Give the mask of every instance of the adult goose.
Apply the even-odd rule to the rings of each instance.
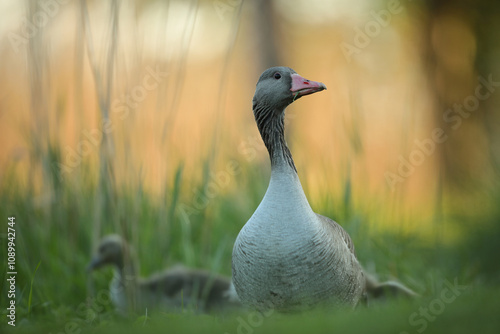
[[[347,233],[335,221],[314,212],[308,202],[301,185],[293,159],[284,138],[284,120],[286,107],[297,99],[327,89],[323,83],[306,80],[289,67],[272,67],[263,72],[258,81],[253,99],[253,111],[257,125],[271,160],[271,176],[269,185],[264,197],[257,209],[240,231],[234,245],[232,257],[232,279],[237,294],[244,305],[260,310],[274,309],[280,311],[290,311],[306,309],[318,306],[341,306],[354,307],[365,295],[365,277],[356,257],[353,242]]]
[[[186,268],[181,266],[175,267],[147,278],[137,278],[136,273],[136,265],[132,258],[131,249],[120,235],[108,235],[101,240],[96,254],[88,267],[88,272],[107,265],[115,266],[115,274],[110,286],[110,297],[118,313],[125,314],[130,311],[144,312],[146,308],[151,309],[159,309],[167,311],[179,311],[183,309],[192,307],[197,311],[206,312],[236,309],[240,304],[230,286],[231,280],[221,276],[217,276],[207,271]]]

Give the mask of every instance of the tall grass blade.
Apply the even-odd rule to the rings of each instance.
[[[39,267],[41,263],[41,261],[40,260],[38,264],[35,269],[35,270],[31,279],[30,288],[29,296],[28,301],[28,318],[30,315],[31,310],[32,298],[33,286],[34,278]]]

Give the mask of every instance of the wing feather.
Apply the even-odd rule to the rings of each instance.
[[[333,220],[327,217],[317,214],[321,221],[325,223],[325,225],[330,226],[333,230],[335,235],[340,235],[341,237],[352,254],[357,258],[356,256],[355,247],[353,242],[348,233],[337,223]]]

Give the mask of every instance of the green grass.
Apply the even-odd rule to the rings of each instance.
[[[202,209],[189,212],[188,217],[179,208],[181,204],[192,207],[190,186],[185,186],[180,166],[171,187],[166,189],[162,201],[138,189],[116,189],[113,201],[96,209],[96,187],[90,185],[77,187],[63,182],[52,193],[53,198],[42,199],[12,181],[2,184],[0,216],[16,216],[16,263],[18,274],[16,280],[17,331],[28,332],[77,333],[78,328],[86,332],[157,331],[168,328],[174,332],[210,332],[227,333],[274,332],[327,332],[331,329],[346,333],[395,332],[418,333],[423,324],[422,316],[409,320],[412,314],[440,299],[444,290],[455,281],[468,288],[427,324],[426,332],[462,332],[499,327],[494,312],[500,308],[499,267],[497,262],[500,212],[491,212],[480,222],[476,215],[460,223],[468,230],[475,232],[458,244],[438,243],[407,234],[382,232],[364,225],[376,226],[378,214],[363,216],[351,203],[338,212],[338,219],[354,239],[359,258],[367,270],[376,274],[382,279],[396,278],[423,296],[415,301],[392,300],[373,304],[368,309],[360,308],[354,312],[344,310],[291,315],[275,314],[262,320],[260,315],[251,312],[233,315],[196,315],[187,311],[181,314],[169,314],[150,312],[125,319],[116,316],[110,303],[98,303],[96,292],[106,291],[111,275],[110,269],[87,276],[85,269],[91,257],[93,236],[117,232],[126,236],[135,247],[141,266],[141,274],[146,276],[165,267],[180,263],[210,269],[229,276],[232,244],[239,230],[258,204],[268,181],[254,182],[258,167],[246,166],[231,182],[238,183],[234,190],[218,194]],[[1,282],[1,305],[8,305],[6,279]],[[3,307],[0,326],[11,331]],[[93,221],[97,209],[102,221],[99,232]],[[331,209],[326,203],[316,211],[329,214]],[[249,329],[241,321],[260,324]],[[0,256],[6,258],[6,247],[1,247]],[[197,186],[203,190],[207,180]],[[469,226],[475,218],[475,229]]]
[[[176,333],[287,333],[401,333],[469,333],[474,332],[495,333],[500,326],[497,301],[500,296],[500,289],[476,290],[469,288],[454,301],[441,307],[436,298],[425,298],[411,302],[406,301],[392,302],[352,311],[319,311],[303,314],[289,315],[279,314],[263,315],[253,312],[222,316],[155,313],[148,317],[142,316],[131,319],[116,318],[108,314],[99,314],[99,320],[90,323],[81,318],[69,317],[60,317],[51,321],[24,321],[15,329],[8,329],[7,332],[66,333],[88,332],[95,333],[157,333],[161,331]]]
[[[32,278],[31,278],[29,295],[28,300],[28,318],[30,315],[32,301],[33,289],[33,283],[35,276],[36,273],[41,263],[41,260],[37,265],[33,274]]]

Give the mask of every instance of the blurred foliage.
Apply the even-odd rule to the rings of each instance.
[[[338,2],[338,11],[326,10],[332,3],[317,1],[314,5],[284,1],[169,1],[112,1],[105,4],[83,0],[61,9],[65,19],[55,19],[23,44],[22,56],[3,50],[2,83],[1,110],[8,110],[9,122],[0,123],[6,150],[1,152],[0,197],[0,219],[16,216],[16,299],[18,328],[8,327],[5,307],[0,311],[2,332],[113,332],[169,330],[175,332],[319,332],[333,329],[345,333],[423,332],[410,317],[424,308],[435,308],[451,281],[468,288],[432,320],[427,319],[425,333],[498,331],[500,266],[496,258],[500,251],[500,157],[499,94],[494,94],[456,131],[443,121],[443,112],[475,91],[478,75],[498,77],[499,3],[492,1],[427,1],[404,3],[405,10],[351,62],[345,59],[338,45],[353,39],[358,28],[374,19],[370,11],[386,10],[389,2],[367,3],[353,16],[353,6]],[[262,67],[280,61],[328,82],[330,94],[293,105],[287,117],[287,137],[298,166],[302,183],[314,210],[338,221],[353,237],[359,259],[368,272],[382,279],[397,279],[422,295],[414,301],[391,300],[351,312],[339,311],[301,315],[275,315],[261,321],[258,315],[141,314],[126,320],[117,317],[108,303],[95,310],[95,291],[106,291],[112,274],[109,269],[87,276],[85,269],[100,237],[109,233],[121,233],[135,248],[143,277],[179,262],[229,275],[233,240],[260,202],[268,184],[269,168],[266,154],[256,132],[250,108],[254,84]],[[423,139],[434,127],[442,127],[451,138],[413,174],[392,190],[383,178],[384,171],[397,169],[398,156],[408,157],[416,138]],[[125,109],[122,97],[141,90],[146,73],[169,73],[133,108]],[[41,2],[27,1],[20,18],[40,11]],[[0,282],[0,305],[7,305],[8,281]],[[73,158],[76,166],[67,173],[60,167]],[[106,121],[113,122],[109,135],[104,133]],[[306,106],[323,112],[297,111]],[[7,258],[3,241],[0,258]]]

